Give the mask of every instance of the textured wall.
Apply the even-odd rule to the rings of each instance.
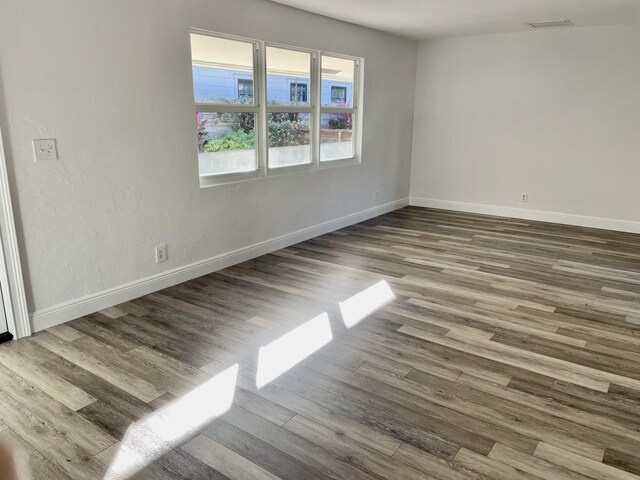
[[[411,195],[431,199],[485,204],[629,221],[640,222],[640,50],[640,26],[565,28],[512,34],[492,35],[421,42],[419,50],[411,180]],[[522,192],[530,194],[528,204],[519,203]]]
[[[375,189],[380,191],[380,204],[408,196],[417,43],[258,0],[0,0],[0,115],[5,129],[30,310],[36,311],[202,259],[372,207]],[[363,165],[276,177],[227,186],[200,189],[198,182],[189,33],[192,27],[365,57]],[[35,164],[32,157],[31,139],[57,137],[60,161]],[[155,265],[154,246],[161,241],[169,245],[169,262]]]

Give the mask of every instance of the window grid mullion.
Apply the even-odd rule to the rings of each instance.
[[[312,54],[312,69],[311,73],[312,77],[312,92],[313,120],[312,124],[313,128],[312,135],[312,162],[315,169],[319,168],[320,162],[321,123],[321,116],[320,112],[321,100],[321,52],[317,51]]]
[[[254,114],[259,112],[259,107],[257,106],[238,105],[220,104],[196,104],[195,107],[196,112],[226,113],[254,113]]]
[[[302,106],[291,105],[287,106],[267,106],[266,110],[270,113],[312,113],[315,108],[308,106]]]
[[[254,74],[254,78],[258,78],[258,100],[259,110],[256,116],[259,130],[259,143],[258,147],[259,163],[259,167],[263,172],[266,177],[268,169],[268,141],[267,110],[266,91],[267,87],[266,68],[266,46],[265,42],[258,42],[256,50],[256,65]]]
[[[337,114],[355,114],[357,110],[356,108],[350,108],[330,107],[321,107],[321,109],[322,113]]]

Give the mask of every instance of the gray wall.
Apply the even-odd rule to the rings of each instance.
[[[640,223],[640,26],[568,28],[520,33],[437,40],[422,42],[419,47],[411,183],[412,201],[422,199],[450,202],[452,207],[467,208],[464,203],[568,214],[564,216],[539,216],[570,222],[577,216],[595,217],[589,224],[640,230],[640,224],[601,221],[597,219],[613,219]],[[480,209],[485,212],[529,215],[515,210]],[[529,194],[528,204],[521,204],[519,195],[525,191]]]
[[[165,271],[374,207],[374,191],[380,191],[380,204],[409,196],[409,182],[417,43],[259,0],[55,0],[0,0],[0,114],[6,139],[30,311],[37,312]],[[189,32],[193,27],[366,58],[362,165],[270,178],[221,187],[199,189],[198,181]],[[60,161],[34,164],[31,139],[57,137]],[[154,246],[162,241],[169,245],[169,262],[155,265]]]

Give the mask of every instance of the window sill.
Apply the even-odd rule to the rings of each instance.
[[[242,172],[226,174],[212,175],[200,175],[199,179],[200,187],[204,188],[245,182],[264,178],[323,170],[328,170],[334,168],[360,165],[361,162],[358,156],[321,162],[318,166],[312,163],[270,168],[266,172],[261,169],[249,172]]]
[[[359,165],[361,162],[359,156],[354,156],[352,157],[325,161],[321,161],[318,168],[319,170],[328,169],[336,167],[347,166]]]
[[[212,175],[199,175],[199,184],[201,188],[217,186],[238,183],[259,179],[265,177],[265,173],[263,169],[254,170],[254,171]]]

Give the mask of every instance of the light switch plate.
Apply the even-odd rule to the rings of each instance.
[[[55,139],[37,139],[33,140],[33,144],[35,161],[37,162],[54,160],[58,159]]]

